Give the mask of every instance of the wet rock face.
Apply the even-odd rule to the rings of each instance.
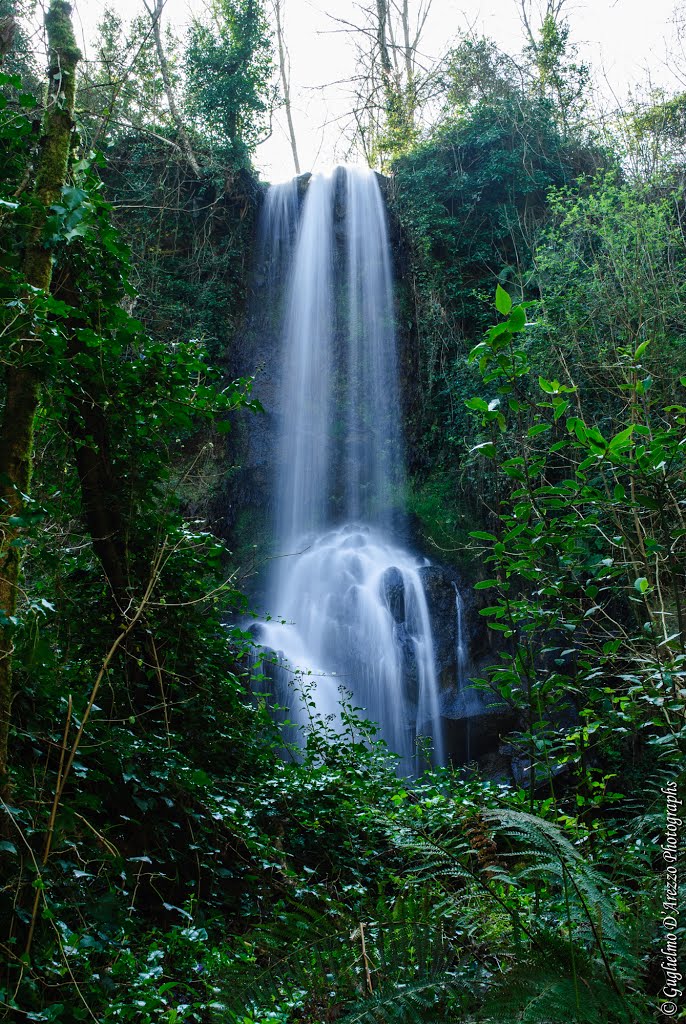
[[[419,698],[419,672],[414,641],[410,635],[404,622],[396,622],[394,629],[394,638],[401,654],[403,686],[406,698],[411,704],[416,705]]]
[[[457,688],[457,622],[455,585],[459,585],[457,574],[449,568],[431,564],[419,570],[426,597],[431,620],[437,671],[442,690]]]
[[[404,584],[402,575],[397,568],[391,567],[384,572],[382,583],[384,594],[391,614],[395,623],[400,624],[405,622],[405,599]]]
[[[498,754],[501,738],[512,730],[516,723],[510,710],[495,694],[475,688],[470,681],[483,676],[485,667],[496,659],[486,621],[478,613],[477,596],[470,585],[464,582],[454,569],[439,565],[428,565],[419,570],[431,618],[434,647],[440,688],[441,709],[446,747],[453,762],[458,764],[477,759],[486,768],[497,763],[499,773],[508,775],[508,759]],[[458,612],[456,587],[460,596],[460,616]]]

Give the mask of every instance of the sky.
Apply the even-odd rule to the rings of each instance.
[[[356,0],[285,0],[285,32],[290,56],[293,114],[302,170],[318,170],[341,159],[343,152],[341,129],[349,107],[347,88],[339,83],[354,74],[354,60],[350,41],[331,16],[356,21]],[[669,87],[674,81],[666,44],[672,30],[670,23],[676,0],[571,0],[568,10],[572,38],[580,47],[582,57],[592,65],[599,94],[608,105],[625,98],[629,89],[651,78],[654,84]],[[491,0],[487,4],[474,0],[434,0],[423,38],[422,50],[428,58],[439,56],[470,29],[493,38],[504,51],[515,54],[522,49],[523,37],[516,0]],[[265,178],[273,182],[290,177],[294,172],[283,111],[275,116],[271,137],[258,147],[254,161]],[[92,39],[107,0],[74,0],[76,27],[86,42]],[[164,17],[181,33],[194,14],[202,11],[204,0],[167,0]],[[143,0],[111,0],[110,4],[125,20],[143,10]],[[420,0],[411,0],[411,8],[417,6]]]

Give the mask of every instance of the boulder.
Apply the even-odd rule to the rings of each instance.
[[[387,602],[391,615],[396,623],[405,623],[405,590],[402,575],[397,568],[391,567],[384,572],[382,582],[383,592]]]

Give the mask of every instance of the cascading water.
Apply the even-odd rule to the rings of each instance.
[[[463,599],[457,584],[453,583],[455,594],[456,632],[456,660],[457,696],[453,703],[453,713],[459,710],[459,717],[464,724],[464,740],[462,752],[468,763],[472,757],[472,726],[484,713],[486,707],[482,693],[473,686],[469,677],[470,663],[466,632]]]
[[[373,720],[407,772],[413,769],[417,736],[429,736],[437,763],[444,761],[430,616],[419,573],[422,562],[392,541],[404,479],[391,267],[384,205],[376,177],[370,170],[340,168],[331,175],[314,175],[308,186],[293,250],[286,255],[290,264],[282,334],[282,397],[276,495],[277,556],[269,588],[269,608],[275,618],[261,626],[260,642],[279,656],[279,667],[271,672],[277,685],[307,676],[318,712],[336,717],[340,706],[339,685],[345,686]],[[287,253],[283,241],[292,208],[286,186],[279,186],[268,195],[264,231],[279,233],[274,243]],[[291,718],[305,718],[296,700],[291,702]]]
[[[463,601],[457,584],[453,581],[453,587],[455,592],[456,614],[456,649],[457,685],[458,691],[464,687],[466,680],[466,676],[468,664],[468,653],[465,634]]]
[[[398,372],[393,302],[392,275],[383,201],[375,175],[358,167],[346,171],[345,208],[347,311],[347,447],[345,468],[346,516],[351,520],[362,519],[393,527],[392,511],[404,481],[403,453],[399,411]]]
[[[261,214],[258,233],[258,262],[266,271],[267,294],[266,296],[270,309],[278,302],[278,295],[284,268],[288,266],[292,257],[298,220],[298,196],[297,183],[295,179],[289,182],[273,186],[267,192]]]

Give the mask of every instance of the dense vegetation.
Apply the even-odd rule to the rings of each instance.
[[[484,40],[465,40],[441,70],[437,123],[420,125],[415,79],[396,85],[388,64],[374,144],[390,173],[389,198],[403,246],[399,299],[409,361],[405,384],[412,485],[409,499],[419,537],[442,557],[468,567],[497,651],[479,686],[495,690],[512,711],[512,777],[486,778],[476,765],[432,769],[416,780],[398,779],[393,758],[355,707],[346,706],[343,739],[313,711],[296,757],[249,686],[259,672],[248,634],[232,626],[245,606],[239,574],[216,511],[237,447],[227,447],[239,416],[260,415],[248,377],[234,379],[236,332],[243,316],[260,185],[250,163],[273,103],[270,30],[259,0],[220,0],[183,41],[161,31],[159,3],[129,27],[106,15],[95,61],[82,70],[66,3],[52,0],[47,23],[50,55],[47,92],[21,22],[2,21],[0,224],[3,383],[0,446],[0,950],[0,1018],[37,1021],[232,1022],[236,1024],[415,1021],[635,1024],[653,1020],[666,995],[665,933],[685,941],[664,869],[683,771],[686,677],[686,355],[684,323],[683,97],[664,98],[624,117],[612,135],[584,121],[587,69],[576,61],[556,4],[516,65]]]

